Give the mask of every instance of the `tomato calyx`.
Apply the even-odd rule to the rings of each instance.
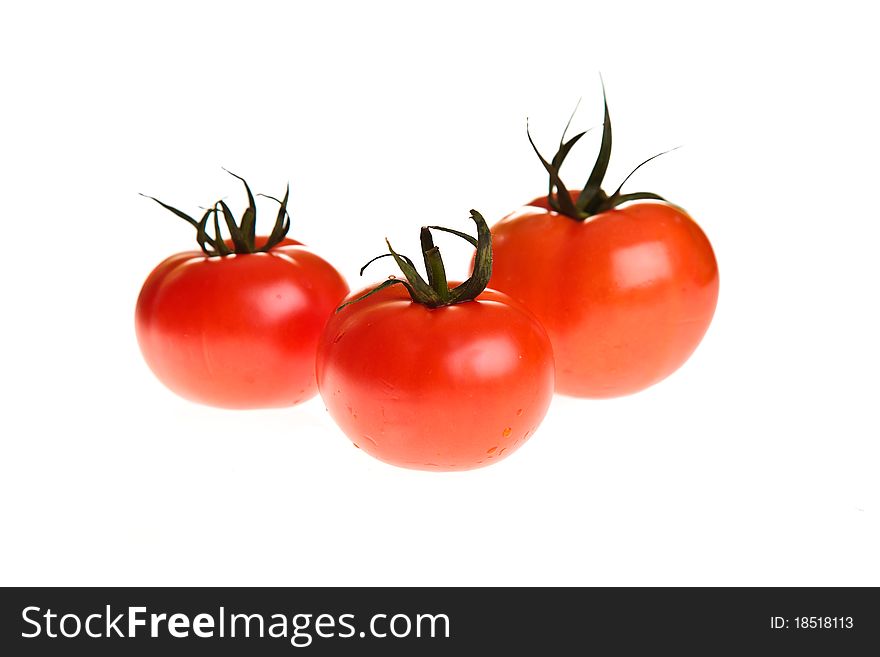
[[[559,172],[566,157],[576,143],[591,130],[581,131],[566,142],[566,135],[577,106],[566,124],[557,151],[549,163],[542,155],[533,141],[528,126],[528,119],[526,125],[529,142],[549,175],[549,183],[547,199],[550,207],[555,211],[578,221],[582,221],[592,216],[611,209],[629,201],[640,200],[653,200],[668,202],[663,197],[651,192],[622,193],[622,187],[637,170],[652,160],[675,149],[652,156],[635,167],[612,194],[608,194],[601,188],[610,159],[612,143],[612,130],[606,95],[603,83],[604,120],[602,126],[602,136],[599,154],[587,181],[575,201],[561,179]]]
[[[198,246],[208,257],[219,257],[235,254],[249,254],[269,251],[284,239],[290,228],[290,216],[287,210],[289,195],[289,183],[282,200],[265,194],[256,194],[279,203],[279,208],[273,228],[266,242],[259,247],[256,246],[256,205],[254,195],[244,178],[230,171],[223,170],[243,182],[245,188],[249,204],[240,221],[236,222],[231,210],[223,199],[217,200],[211,208],[207,208],[199,221],[189,215],[149,195],[140,195],[153,200],[164,208],[186,221],[196,229]],[[220,217],[221,213],[232,242],[232,249],[225,243],[221,231]],[[213,235],[209,234],[209,223],[212,219]]]
[[[404,275],[404,279],[390,278],[364,294],[339,306],[337,312],[346,306],[362,300],[392,285],[400,284],[406,288],[413,302],[434,308],[462,303],[473,300],[484,291],[491,277],[492,269],[492,249],[490,229],[480,213],[472,209],[469,216],[477,225],[477,237],[453,229],[440,226],[422,226],[420,236],[421,248],[427,276],[427,280],[421,276],[410,258],[395,251],[387,239],[388,252],[372,258],[360,270],[361,276],[368,266],[377,260],[391,256]],[[476,250],[472,273],[468,279],[453,288],[449,287],[444,264],[438,247],[434,243],[431,230],[437,230],[455,235],[469,242]]]

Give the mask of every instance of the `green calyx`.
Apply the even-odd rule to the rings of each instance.
[[[340,306],[337,311],[348,305],[362,300],[390,286],[398,284],[405,286],[413,302],[433,308],[457,304],[473,300],[487,287],[492,271],[492,250],[490,230],[482,215],[475,210],[470,210],[470,217],[477,225],[477,238],[456,230],[439,226],[425,226],[421,228],[420,238],[423,258],[427,275],[427,280],[418,273],[412,260],[406,256],[395,252],[387,238],[388,253],[377,256],[366,263],[360,270],[361,275],[370,264],[382,258],[392,257],[404,275],[404,279],[392,278],[387,280],[363,295]],[[449,287],[444,264],[439,250],[434,244],[431,230],[437,230],[455,235],[469,242],[476,250],[472,274],[467,280],[453,288]]]
[[[289,184],[282,200],[263,194],[257,194],[279,203],[279,208],[273,228],[266,242],[257,249],[256,242],[256,208],[254,195],[244,178],[225,169],[229,174],[242,181],[245,188],[249,204],[240,221],[236,221],[230,209],[223,199],[219,200],[211,207],[207,209],[198,221],[187,214],[148,195],[140,194],[152,200],[192,225],[197,230],[197,242],[204,253],[211,257],[220,257],[232,254],[248,254],[268,251],[279,244],[286,236],[290,227],[290,218],[287,208],[289,196]],[[221,214],[233,244],[232,249],[226,244],[221,232]],[[213,228],[213,235],[208,232]]]
[[[628,201],[639,200],[650,200],[667,201],[663,197],[651,192],[622,193],[622,187],[627,181],[641,166],[670,151],[654,155],[635,167],[613,193],[609,195],[601,187],[609,164],[612,144],[612,132],[607,100],[603,83],[604,120],[602,136],[599,154],[587,181],[575,201],[562,181],[559,172],[565,159],[573,147],[589,130],[580,132],[566,142],[566,135],[577,106],[568,121],[563,132],[557,152],[549,162],[541,154],[533,141],[527,125],[527,136],[532,147],[549,175],[548,203],[552,209],[575,220],[582,221],[593,215],[609,210]]]

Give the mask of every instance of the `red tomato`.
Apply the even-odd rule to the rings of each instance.
[[[317,370],[319,390],[331,415],[354,444],[378,459],[402,467],[432,470],[464,470],[487,465],[507,457],[532,435],[546,413],[553,394],[554,369],[551,344],[541,324],[527,311],[501,292],[482,288],[472,300],[432,308],[415,301],[399,284],[346,305],[327,322],[318,351]]]
[[[633,203],[577,221],[538,206],[539,200],[497,223],[492,229],[495,260],[490,285],[518,299],[538,317],[551,337],[557,366],[556,392],[581,397],[602,398],[630,394],[656,383],[678,369],[697,347],[712,319],[719,291],[718,269],[712,248],[704,233],[686,213],[670,205],[658,203]]]
[[[284,407],[304,401],[317,394],[314,371],[318,338],[328,318],[349,290],[342,276],[328,263],[300,244],[275,246],[270,252],[212,258],[196,251],[177,254],[164,261],[148,277],[139,296],[136,311],[136,333],[144,358],[157,377],[171,390],[188,399],[210,405],[231,408]]]
[[[551,344],[538,321],[503,294],[487,289],[472,302],[432,309],[412,301],[404,289],[394,286],[344,308],[328,321],[318,352],[318,387],[332,417],[357,446],[382,461],[404,467],[435,470],[465,470],[492,463],[511,454],[533,433],[547,411],[553,392],[554,375]]]
[[[556,391],[562,394],[600,399],[634,393],[663,379],[683,364],[697,346],[708,328],[716,306],[719,286],[718,270],[712,247],[701,229],[684,211],[651,192],[621,193],[622,184],[610,196],[601,189],[611,152],[611,125],[606,101],[600,153],[583,191],[568,191],[558,174],[568,152],[587,133],[583,132],[566,141],[564,132],[556,155],[549,162],[533,147],[550,177],[549,196],[540,197],[492,227],[495,259],[490,285],[520,301],[534,313],[544,325],[553,344],[557,370]]]
[[[276,244],[264,252],[235,253],[214,256],[198,250],[175,254],[158,265],[145,281],[136,306],[136,334],[144,358],[157,377],[174,392],[193,401],[226,408],[254,408],[290,406],[316,395],[315,360],[319,336],[328,318],[349,290],[345,280],[332,266],[297,241],[275,235]],[[265,248],[268,237],[253,237],[250,250]],[[231,240],[225,240],[227,247],[233,247]]]

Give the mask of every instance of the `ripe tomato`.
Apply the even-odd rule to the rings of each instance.
[[[144,358],[157,377],[174,392],[193,401],[226,408],[288,407],[316,395],[315,361],[318,339],[326,320],[350,289],[342,277],[331,265],[298,242],[285,237],[286,195],[279,213],[281,228],[268,237],[245,236],[239,225],[240,244],[249,241],[250,252],[228,252],[237,247],[233,241],[207,237],[206,218],[196,224],[204,251],[190,251],[173,255],[157,266],[144,283],[136,307],[136,334]],[[247,215],[241,222],[246,231],[253,231],[253,222]]]
[[[719,282],[717,266],[709,241],[694,221],[680,209],[657,203],[636,203],[592,216],[582,223],[550,210],[528,206],[504,219],[492,228],[496,259],[491,285],[517,298],[539,318],[550,336],[557,365],[557,393],[599,399],[632,393],[652,385],[678,369],[696,348],[708,328],[716,305]]]
[[[653,193],[607,194],[600,187],[610,155],[611,129],[606,105],[604,132],[599,158],[584,190],[567,191],[557,172],[569,149],[584,133],[565,143],[565,136],[552,163],[540,158],[550,174],[550,193],[499,221],[492,229],[496,261],[490,285],[520,301],[539,318],[553,343],[557,369],[556,390],[562,394],[592,398],[605,398],[635,393],[661,380],[681,366],[696,348],[710,324],[717,301],[719,285],[718,270],[713,250],[704,233],[687,213]]]
[[[481,277],[481,281],[452,303],[441,303],[419,294],[439,290],[450,291],[445,280],[428,288],[408,262],[395,254],[407,280],[389,279],[377,292],[355,295],[327,322],[318,351],[317,370],[319,390],[332,417],[356,446],[382,461],[407,468],[435,470],[465,470],[490,464],[508,456],[532,435],[546,413],[553,394],[554,369],[550,342],[540,323],[525,309],[502,293],[484,288],[491,268],[491,247],[488,228],[477,212],[471,212],[481,232],[474,277],[451,290],[453,294]],[[430,279],[437,283],[439,252],[428,242],[426,261]],[[488,248],[488,269],[484,257]]]

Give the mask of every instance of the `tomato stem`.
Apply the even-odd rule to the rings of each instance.
[[[405,286],[412,300],[430,308],[434,308],[467,302],[476,298],[487,287],[492,271],[492,252],[491,235],[488,225],[480,213],[471,209],[470,216],[477,226],[477,238],[453,229],[437,226],[425,226],[421,229],[420,240],[427,277],[427,281],[418,273],[412,260],[404,255],[396,253],[386,238],[389,252],[372,258],[361,269],[361,275],[370,264],[384,257],[392,256],[406,279],[391,278],[362,295],[341,305],[337,311],[352,303],[355,303],[395,284],[401,284]],[[431,229],[450,233],[464,239],[476,248],[473,270],[469,278],[451,290],[447,280],[445,267],[439,250],[434,244]]]
[[[290,228],[290,218],[287,208],[289,196],[289,183],[282,200],[263,194],[257,194],[275,201],[280,205],[272,231],[265,244],[256,248],[256,207],[254,195],[245,179],[224,168],[227,173],[242,181],[245,188],[249,204],[240,221],[236,222],[230,209],[224,200],[220,199],[197,221],[187,214],[151,196],[140,194],[153,200],[164,208],[186,221],[196,228],[199,247],[208,257],[221,257],[232,254],[247,254],[269,251],[283,240]],[[232,250],[225,242],[221,231],[220,216],[221,212],[233,245]],[[207,230],[209,220],[213,220],[214,235],[210,235]]]
[[[614,193],[609,195],[601,188],[610,160],[612,144],[612,129],[604,83],[602,82],[604,113],[601,143],[599,153],[587,181],[578,195],[576,200],[572,200],[571,195],[560,178],[559,170],[573,146],[589,131],[582,131],[566,142],[565,137],[572,119],[567,122],[557,151],[551,161],[547,161],[539,151],[529,133],[528,120],[526,125],[528,140],[549,176],[549,181],[547,201],[551,209],[576,221],[583,221],[591,216],[611,209],[623,203],[634,200],[655,200],[667,202],[664,198],[651,192],[620,193],[623,185],[640,167],[659,156],[672,151],[666,151],[647,159],[632,170],[626,177]]]
[[[432,236],[429,227],[426,226],[421,228],[420,238],[425,266],[429,285],[434,290],[441,302],[446,303],[450,300],[450,292],[446,275],[445,267],[439,250],[434,244]]]

